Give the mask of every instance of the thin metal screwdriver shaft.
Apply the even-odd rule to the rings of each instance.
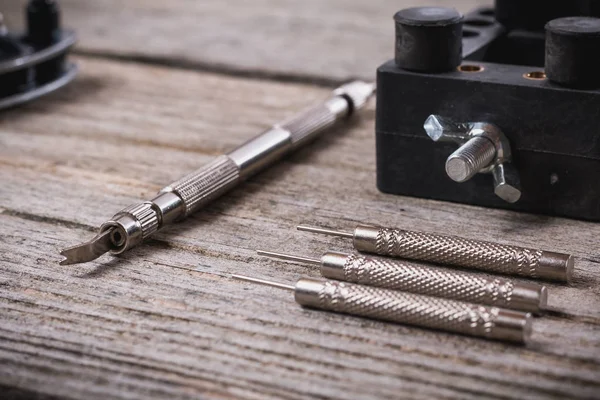
[[[295,286],[242,275],[232,275],[233,278],[293,291],[296,302],[303,306],[340,313],[446,331],[490,339],[523,343],[527,341],[531,333],[531,314],[493,307],[486,307],[457,301],[340,282],[327,280],[299,279]]]
[[[305,262],[310,264],[319,265],[321,264],[321,260],[313,258],[304,257],[274,252],[269,251],[257,250],[257,254],[269,257],[282,259],[292,261]]]
[[[377,287],[457,300],[530,312],[541,312],[547,306],[547,290],[545,286],[531,283],[521,283],[505,279],[489,278],[479,275],[424,266],[418,264],[395,260],[375,258],[336,252],[327,252],[319,259],[310,258],[266,251],[257,251],[262,255],[291,261],[304,262],[320,266],[321,275],[326,278]]]
[[[541,250],[501,244],[452,236],[382,227],[363,225],[357,225],[353,233],[336,231],[330,229],[299,226],[299,230],[311,232],[352,238],[354,247],[359,251],[394,257],[426,261],[441,264],[472,268],[489,272],[523,276],[531,278],[569,282],[574,268],[574,260],[571,255]]]
[[[230,274],[231,277],[237,279],[250,282],[268,286],[275,287],[287,290],[294,291],[296,286],[277,282],[247,276],[235,274]]]
[[[354,234],[351,232],[346,232],[329,229],[324,228],[314,227],[302,225],[297,226],[297,230],[320,234],[324,234],[332,236],[344,237],[349,238],[353,238]]]

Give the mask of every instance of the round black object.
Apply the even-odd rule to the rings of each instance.
[[[566,17],[550,21],[546,25],[545,70],[547,76],[550,81],[569,87],[578,88],[596,88],[600,86],[600,18],[588,17]]]
[[[395,62],[398,67],[408,70],[423,72],[443,72],[450,71],[459,66],[462,60],[462,26],[463,16],[453,8],[431,7],[415,7],[401,10],[394,15],[396,33],[395,54]]]
[[[27,40],[35,46],[48,46],[60,40],[60,14],[58,6],[55,0],[30,0],[26,8],[27,16]]]

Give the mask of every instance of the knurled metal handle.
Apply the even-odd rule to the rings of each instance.
[[[572,273],[573,265],[573,258],[569,255],[474,240],[453,236],[448,236],[389,228],[360,226],[355,229],[354,243],[357,250],[375,253],[381,255],[420,260],[442,264],[466,267],[505,274],[511,274],[535,278],[549,279],[567,281]]]
[[[316,308],[377,319],[458,333],[486,338],[522,342],[529,336],[531,328],[531,316],[525,313],[493,307],[482,306],[451,300],[334,281],[319,281],[308,279],[301,279],[296,285],[295,298],[301,304]]]
[[[128,207],[122,210],[113,217],[114,220],[124,214],[128,214],[137,220],[141,228],[142,236],[142,240],[150,236],[157,231],[159,222],[156,211],[152,207],[152,202],[143,202],[143,203],[131,205]]]
[[[332,126],[337,120],[336,114],[325,104],[319,104],[305,110],[279,125],[283,129],[290,132],[291,143],[295,145],[302,142],[309,137],[313,137],[324,130]],[[340,98],[336,101],[344,102],[347,101]]]
[[[343,280],[355,283],[432,296],[452,299],[481,304],[532,312],[539,312],[546,304],[547,296],[546,288],[540,285],[527,283],[516,283],[506,279],[488,278],[478,275],[427,267],[412,263],[366,257],[352,254],[346,257],[343,267]],[[335,280],[335,276],[326,276]],[[324,263],[328,258],[323,257]]]
[[[183,201],[185,209],[184,214],[186,217],[213,199],[235,186],[239,178],[240,173],[238,165],[226,155],[221,155],[208,164],[164,188],[161,192],[172,192],[178,195]]]

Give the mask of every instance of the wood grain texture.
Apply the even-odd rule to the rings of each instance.
[[[342,0],[252,0],[207,1],[185,0],[61,0],[64,25],[75,29],[80,39],[77,49],[81,52],[144,60],[203,69],[234,72],[238,74],[268,76],[295,80],[301,79],[319,82],[339,81],[354,77],[374,80],[376,67],[393,56],[394,31],[393,14],[400,9],[425,3],[415,0],[354,1]],[[22,26],[22,8],[27,0],[12,0],[1,7],[0,12],[4,12],[8,23],[15,28]],[[492,0],[430,0],[427,5],[453,6],[465,13],[478,6],[493,4]]]
[[[594,398],[600,391],[600,256],[597,248],[598,224],[382,194],[375,189],[374,104],[347,130],[335,131],[253,179],[190,219],[157,234],[152,240],[118,258],[106,256],[88,264],[60,267],[59,249],[91,237],[99,224],[123,207],[139,199],[151,197],[161,187],[316,100],[324,98],[329,90],[310,86],[244,79],[81,57],[82,74],[71,86],[38,102],[0,116],[0,389],[21,396],[40,394],[62,398],[104,399],[193,398],[295,399],[498,398]],[[573,285],[549,284],[549,303],[556,310],[535,320],[532,344],[522,347],[397,325],[303,309],[295,304],[289,292],[223,278],[215,273],[241,273],[290,283],[301,276],[318,276],[318,271],[306,266],[263,259],[255,255],[255,249],[283,250],[312,256],[329,249],[351,251],[349,241],[297,232],[294,227],[301,223],[347,228],[360,221],[489,240],[572,253],[578,258]]]

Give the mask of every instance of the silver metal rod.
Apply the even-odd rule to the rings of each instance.
[[[530,314],[501,308],[484,306],[458,301],[366,286],[329,280],[300,279],[295,285],[295,299],[301,305],[314,308],[398,323],[491,339],[523,343],[529,339],[532,328],[532,318]]]
[[[295,286],[247,276],[233,274],[231,278],[287,290],[293,291],[296,302],[303,306],[352,315],[469,335],[484,338],[522,343],[527,341],[531,333],[531,314],[493,307],[488,307],[457,301],[365,286],[330,280],[300,279]]]
[[[322,260],[311,258],[305,257],[274,252],[260,250],[256,250],[259,255],[291,261],[304,262],[316,265],[320,265]]]
[[[233,278],[245,281],[251,282],[268,286],[275,287],[291,291],[295,291],[295,286],[287,284],[266,280],[242,275],[233,274],[229,275]]]
[[[323,255],[321,265],[321,273],[323,277],[336,280],[377,287],[480,304],[524,311],[541,313],[547,304],[547,287],[537,284],[520,282],[494,277],[490,277],[453,270],[430,267],[414,263],[386,258],[376,258],[353,254],[347,254],[335,252],[328,252]]]
[[[450,265],[497,273],[522,276],[537,279],[569,282],[573,274],[574,266],[574,259],[572,255],[477,240],[468,239],[456,236],[444,235],[367,225],[357,225],[353,233],[341,232],[325,228],[317,228],[305,226],[298,226],[298,230],[352,238],[354,248],[359,251],[387,256],[431,262],[446,265]]]
[[[328,228],[324,228],[314,227],[302,225],[297,226],[297,230],[320,234],[349,238],[353,238],[354,234],[350,232],[345,232],[334,230]]]
[[[567,282],[571,279],[574,267],[574,260],[571,255],[477,240],[468,239],[456,236],[443,235],[390,228],[358,225],[354,230],[353,245],[359,251],[400,258],[417,260],[469,268],[502,274],[523,276],[536,279],[551,280]]]
[[[60,263],[64,265],[90,261],[109,251],[113,254],[119,254],[137,245],[163,227],[175,221],[185,218],[238,185],[250,176],[271,165],[287,154],[320,135],[340,121],[345,120],[364,106],[375,90],[375,84],[355,81],[344,85],[333,91],[332,95],[322,103],[307,109],[290,119],[277,124],[229,153],[219,156],[206,165],[163,188],[155,198],[123,209],[100,227],[100,233],[111,229],[110,243],[87,242],[67,249],[61,253],[67,258]]]

